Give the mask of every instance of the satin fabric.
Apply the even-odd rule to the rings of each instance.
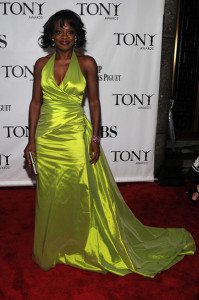
[[[191,234],[184,229],[168,229],[148,227],[143,225],[139,222],[125,203],[118,189],[102,149],[100,158],[96,165],[91,165],[89,161],[89,147],[92,134],[92,127],[85,115],[82,105],[82,100],[86,85],[86,81],[80,69],[76,55],[74,51],[66,74],[61,84],[58,86],[54,77],[54,70],[55,52],[42,70],[41,83],[43,94],[43,102],[36,132],[37,166],[38,170],[34,242],[33,259],[43,270],[48,270],[59,263],[103,273],[109,271],[119,275],[124,275],[130,273],[137,273],[149,277],[153,277],[158,273],[170,267],[179,261],[187,254],[194,254],[195,244]]]

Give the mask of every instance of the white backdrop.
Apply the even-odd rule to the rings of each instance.
[[[80,15],[85,25],[87,32],[86,54],[93,56],[97,60],[98,68],[100,95],[102,114],[102,124],[101,131],[103,147],[116,181],[154,181],[154,150],[158,101],[162,30],[162,25],[164,9],[164,0],[125,0],[110,2],[106,0],[98,1],[77,1],[49,0],[45,2],[18,1],[0,2],[0,115],[0,185],[31,185],[34,181],[34,175],[24,167],[23,152],[28,140],[28,109],[32,94],[33,70],[34,63],[39,57],[47,55],[38,45],[37,41],[43,29],[42,27],[49,17],[57,11],[63,9],[71,9]],[[87,116],[89,117],[88,101],[86,101],[85,108]]]

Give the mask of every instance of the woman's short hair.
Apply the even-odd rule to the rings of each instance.
[[[44,49],[50,47],[54,47],[54,46],[52,38],[54,31],[54,25],[59,19],[60,21],[60,25],[63,29],[64,21],[68,21],[69,25],[75,29],[77,39],[76,42],[76,48],[83,46],[86,41],[86,31],[79,15],[74,12],[70,10],[66,9],[67,10],[63,10],[59,11],[50,17],[43,27],[44,28],[43,35],[40,36],[39,41],[39,45]]]

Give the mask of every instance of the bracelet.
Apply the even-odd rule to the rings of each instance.
[[[100,137],[98,136],[93,135],[91,139],[91,143],[92,142],[100,143]]]

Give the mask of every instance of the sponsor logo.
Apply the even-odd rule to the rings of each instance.
[[[117,126],[113,125],[109,127],[107,126],[101,126],[101,138],[106,138],[108,137],[113,138],[117,137]]]
[[[134,164],[148,164],[150,154],[151,150],[147,151],[141,150],[136,151],[130,150],[126,150],[122,151],[118,150],[119,151],[114,150],[116,151],[111,151],[111,152],[113,155],[113,162],[117,162],[120,161],[124,162],[128,162],[131,161],[136,163]]]
[[[8,104],[4,105],[3,104],[1,105],[0,106],[0,111],[5,111],[3,112],[7,111],[11,111],[11,105],[6,105]]]
[[[116,45],[120,45],[119,46],[123,45],[139,47],[140,50],[154,50],[155,44],[155,36],[156,38],[157,34],[147,34],[149,33],[141,34],[141,35],[137,33],[115,33],[113,34],[115,37],[116,41]]]
[[[138,106],[138,109],[151,109],[151,101],[155,94],[150,94],[152,95],[146,94],[112,94],[112,95],[114,98],[114,105],[117,106],[122,106],[120,105],[129,106]]]
[[[10,168],[9,159],[11,155],[11,154],[8,155],[4,154],[0,154],[0,169],[8,169]]]
[[[43,17],[43,7],[46,2],[41,3],[35,2],[25,3],[27,2],[0,2],[0,14],[3,15],[16,15],[14,16],[20,15],[24,15],[29,17],[29,19],[42,19]]]
[[[29,135],[29,127],[27,126],[3,126],[3,129],[5,133],[5,137],[7,138],[11,138],[15,137],[17,138],[28,137]]]
[[[121,75],[119,75],[117,74],[118,75],[113,74],[115,75],[111,74],[101,73],[102,69],[102,66],[98,66],[98,80],[101,81],[109,82],[110,81],[120,81],[121,79]]]
[[[80,9],[79,15],[88,15],[93,16],[97,15],[104,16],[105,19],[108,20],[118,20],[119,18],[119,8],[121,4],[122,3],[117,4],[111,3],[103,3],[99,2],[101,3],[76,3]]]
[[[2,34],[0,34],[0,49],[3,49],[7,47],[6,35]]]
[[[13,66],[7,65],[3,65],[5,66],[1,66],[1,67],[3,74],[4,78],[27,78],[32,81],[33,81],[33,67],[31,68],[25,65],[23,66],[17,65]]]

